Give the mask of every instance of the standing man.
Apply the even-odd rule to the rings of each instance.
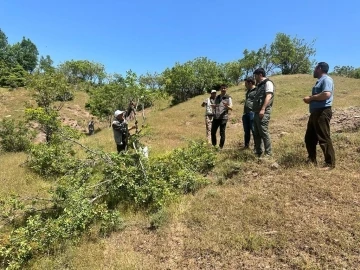
[[[115,119],[112,123],[112,126],[114,135],[114,139],[117,146],[117,148],[118,154],[119,152],[127,150],[127,146],[129,134],[129,130],[133,129],[135,127],[130,127],[132,128],[128,129],[128,124],[124,117],[124,111],[116,110],[114,114]]]
[[[310,115],[305,136],[305,142],[308,154],[308,162],[317,163],[316,156],[316,146],[318,142],[324,154],[325,164],[324,169],[328,170],[335,167],[335,154],[330,134],[330,121],[332,117],[332,111],[331,107],[333,102],[334,86],[333,79],[327,75],[330,66],[324,62],[319,62],[314,70],[313,76],[318,79],[315,85],[312,89],[312,95],[310,96],[304,97],[303,101],[307,104],[309,104]]]
[[[94,127],[95,121],[94,123],[94,118],[92,117],[90,122],[88,124],[89,135],[93,135],[94,133]]]
[[[273,82],[267,78],[264,68],[258,68],[253,73],[257,84],[256,91],[253,104],[254,118],[254,138],[256,150],[256,154],[259,158],[263,153],[262,146],[262,142],[264,145],[265,157],[271,157],[272,153],[271,142],[270,136],[268,128],[272,109],[275,88]]]
[[[211,135],[212,145],[216,147],[217,141],[216,134],[219,127],[220,127],[220,141],[219,145],[220,149],[222,149],[224,145],[225,141],[225,132],[226,126],[228,119],[228,111],[233,109],[232,108],[232,100],[230,96],[226,94],[227,88],[228,87],[224,84],[220,86],[221,92],[221,94],[215,97],[215,104],[211,105],[215,110],[215,114],[213,119],[211,131]]]
[[[256,92],[255,81],[252,77],[249,77],[245,79],[246,94],[245,95],[244,110],[242,118],[244,133],[244,148],[249,148],[250,139],[251,137],[251,132],[252,134],[254,139],[254,127],[253,122],[254,116],[253,107],[253,103]],[[254,140],[254,144],[255,146],[255,142]]]
[[[212,123],[214,115],[214,109],[212,105],[214,105],[215,104],[216,90],[211,90],[211,92],[210,97],[203,101],[204,102],[200,105],[203,107],[205,107],[205,115],[206,133],[208,143],[211,143],[211,131]]]

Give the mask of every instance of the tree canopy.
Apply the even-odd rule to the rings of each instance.
[[[282,74],[287,74],[310,73],[312,68],[313,62],[310,58],[315,55],[316,51],[314,47],[314,41],[307,43],[304,39],[300,39],[296,37],[292,38],[288,35],[283,33],[278,33],[275,38],[275,41],[271,45],[271,50],[272,60],[276,67],[280,69]]]

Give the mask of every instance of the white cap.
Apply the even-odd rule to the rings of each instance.
[[[211,93],[216,93],[218,91],[214,90],[211,90]]]
[[[116,110],[114,114],[114,116],[115,118],[120,115],[124,113],[124,111]]]

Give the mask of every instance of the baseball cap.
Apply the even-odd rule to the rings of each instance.
[[[118,110],[117,109],[114,113],[114,117],[116,117],[124,113],[124,111]]]
[[[211,90],[211,93],[216,93],[218,91],[214,90]]]

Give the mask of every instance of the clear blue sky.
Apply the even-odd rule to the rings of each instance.
[[[108,72],[117,72],[123,74],[126,70],[131,69],[139,74],[147,72],[161,72],[167,67],[172,67],[175,62],[184,62],[203,55],[215,61],[226,62],[241,58],[244,49],[255,50],[266,44],[270,44],[274,40],[276,33],[281,32],[304,39],[309,42],[316,38],[315,47],[317,51],[315,60],[328,62],[331,69],[336,65],[350,65],[360,68],[360,0],[327,1],[319,0],[287,1],[277,0],[273,1],[207,0],[181,0],[148,0],[100,0],[58,0],[0,0],[0,27],[8,37],[10,45],[21,40],[23,36],[30,39],[37,45],[40,55],[50,55],[56,64],[73,59],[87,59],[104,64]]]

